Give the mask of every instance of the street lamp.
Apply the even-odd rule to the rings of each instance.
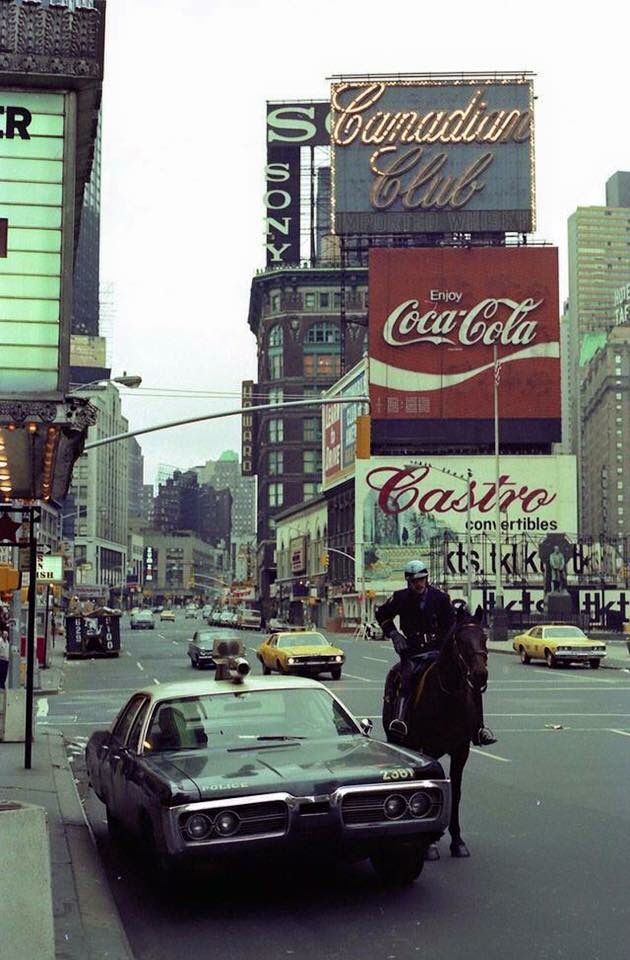
[[[138,375],[128,375],[125,371],[121,376],[109,378],[102,378],[91,381],[85,384],[75,384],[68,393],[71,394],[80,392],[102,384],[113,383],[132,389],[138,388],[142,382],[142,377]]]

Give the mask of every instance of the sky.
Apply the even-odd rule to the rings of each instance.
[[[530,70],[535,73],[535,118],[537,238],[559,245],[561,304],[567,296],[567,218],[579,206],[604,205],[606,180],[614,171],[630,169],[628,54],[628,12],[627,3],[605,0],[581,13],[572,2],[488,0],[482,5],[454,0],[443,6],[403,0],[393,4],[363,0],[321,0],[311,5],[287,0],[108,0],[103,108],[101,283],[113,283],[115,310],[111,348],[112,375],[140,374],[144,382],[139,390],[123,392],[123,409],[132,430],[239,407],[241,380],[256,379],[256,345],[247,323],[251,278],[265,263],[263,223],[266,100],[327,99],[331,74]],[[218,457],[225,448],[240,449],[239,416],[157,432],[139,438],[145,458],[145,482],[153,482],[161,463],[183,469]]]

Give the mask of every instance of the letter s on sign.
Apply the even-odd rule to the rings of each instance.
[[[290,178],[289,163],[284,163],[276,162],[267,165],[265,168],[265,175],[267,180],[271,182],[284,182]]]
[[[313,120],[315,113],[315,107],[288,106],[272,110],[267,116],[267,122],[268,130],[267,139],[269,143],[276,141],[294,143],[298,144],[313,139],[318,131],[315,124],[306,119],[301,120],[299,116]],[[284,135],[277,130],[293,131],[292,135]]]

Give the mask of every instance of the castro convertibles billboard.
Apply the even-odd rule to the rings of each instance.
[[[333,165],[333,221],[337,234],[411,234],[437,232],[528,232],[534,228],[533,89],[531,75],[496,74],[492,77],[463,76],[456,78],[409,77],[384,80],[359,78],[333,82],[331,89]]]
[[[561,415],[557,249],[544,247],[458,248],[374,249],[369,254],[369,386],[373,419],[489,420],[494,418],[495,346],[498,363],[500,419],[536,420],[546,424],[538,438],[555,440]]]
[[[505,456],[500,457],[498,491],[494,456],[457,457],[453,456],[426,457],[426,461],[414,463],[413,458],[379,457],[355,461],[355,527],[358,587],[363,581],[376,589],[404,586],[403,570],[407,561],[418,558],[428,562],[432,544],[443,541],[465,540],[468,528],[474,537],[483,534],[494,540],[497,496],[501,512],[501,537],[506,541],[531,538],[537,541],[551,533],[574,533],[577,529],[577,486],[575,457],[569,455]],[[468,468],[470,472],[470,512],[468,508]]]

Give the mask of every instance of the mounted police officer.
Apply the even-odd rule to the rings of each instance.
[[[401,660],[401,684],[396,717],[390,724],[389,731],[399,737],[407,735],[406,713],[415,684],[413,680],[423,673],[436,660],[443,645],[455,625],[455,612],[447,594],[428,583],[428,568],[422,561],[413,560],[406,565],[404,573],[408,587],[397,591],[374,612],[385,636],[392,640],[393,646]],[[497,742],[491,732],[483,724],[483,712],[481,698],[479,694],[479,726],[473,737],[473,743],[483,746]],[[399,619],[399,630],[393,621],[397,615]]]

